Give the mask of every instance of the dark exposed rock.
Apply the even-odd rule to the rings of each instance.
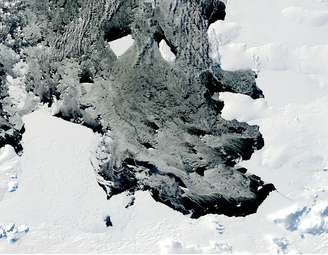
[[[20,142],[21,142],[22,134],[24,130],[25,129],[19,130],[18,130],[4,117],[2,115],[6,116],[0,108],[0,148],[7,144],[8,144],[14,147],[15,151],[18,153],[22,152],[22,146]]]
[[[106,182],[101,184],[109,197],[125,191],[148,190],[155,199],[185,214],[197,217],[210,213],[225,214],[231,216],[243,216],[256,212],[257,208],[274,188],[273,184],[265,184],[259,177],[248,175],[244,169],[235,166],[241,160],[248,160],[254,151],[262,148],[265,144],[258,127],[235,121],[227,121],[220,116],[224,103],[212,98],[214,94],[226,91],[245,94],[255,99],[263,97],[263,93],[256,85],[254,72],[250,71],[225,72],[209,58],[209,45],[207,35],[207,30],[210,24],[225,17],[225,6],[220,0],[79,0],[72,5],[71,1],[42,0],[50,7],[44,9],[43,17],[48,17],[49,30],[43,44],[50,47],[51,60],[50,67],[59,62],[55,73],[43,75],[50,78],[62,100],[69,91],[76,91],[68,102],[59,115],[68,119],[84,119],[83,110],[100,125],[103,133],[109,132],[113,142],[102,144],[108,154],[107,159],[99,161],[98,172]],[[129,34],[133,36],[135,43],[123,56],[116,58],[108,45],[108,42]],[[168,63],[162,57],[159,50],[159,43],[163,39],[177,57],[174,63]],[[70,66],[71,74],[67,74],[65,65]],[[31,1],[31,9],[39,0]]]
[[[106,216],[104,221],[105,221],[106,228],[107,227],[112,227],[113,226],[110,216]]]
[[[224,20],[224,19],[226,15],[225,9],[225,5],[222,1],[218,0],[214,1],[203,1],[203,8],[202,6],[204,17],[208,20],[209,24],[213,23],[218,20]]]
[[[129,208],[133,206],[135,202],[135,197],[133,192],[132,192],[128,194],[130,199],[128,203],[125,207],[125,208]]]

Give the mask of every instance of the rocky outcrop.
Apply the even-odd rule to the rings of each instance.
[[[240,161],[249,159],[254,151],[263,148],[264,142],[258,127],[235,121],[227,121],[220,116],[224,104],[212,96],[223,91],[245,94],[255,99],[263,96],[262,91],[256,86],[255,75],[252,71],[225,72],[210,60],[207,31],[210,24],[225,17],[225,4],[219,0],[112,0],[42,1],[45,7],[41,16],[47,21],[47,29],[39,30],[45,39],[43,46],[49,57],[40,59],[31,57],[35,62],[45,61],[48,65],[41,65],[43,81],[30,74],[32,80],[30,90],[36,92],[39,83],[47,90],[47,79],[52,88],[46,98],[51,101],[53,95],[62,100],[57,115],[86,125],[105,134],[104,141],[99,147],[97,170],[102,180],[101,185],[106,190],[108,197],[126,191],[149,190],[155,199],[185,214],[197,217],[210,213],[225,214],[231,216],[242,216],[256,212],[257,208],[274,188],[273,184],[266,184],[258,177],[247,173],[245,169],[240,169],[235,165]],[[107,43],[129,34],[134,38],[135,44],[122,56],[117,59]],[[176,57],[174,63],[165,61],[159,50],[159,43],[164,40]],[[42,13],[42,8],[35,8],[36,4],[40,5],[41,1],[30,1],[30,8]]]

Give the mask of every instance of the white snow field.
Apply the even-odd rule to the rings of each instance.
[[[161,40],[161,42],[159,44],[159,48],[161,55],[164,59],[165,60],[170,63],[174,63],[176,58],[175,54],[172,51],[170,47],[166,42],[165,40]]]
[[[129,50],[129,48],[133,46],[134,42],[134,40],[131,35],[128,35],[110,42],[109,43],[110,48],[113,50],[114,54],[118,57],[122,56],[125,52]]]
[[[155,202],[147,192],[137,192],[134,206],[125,208],[132,198],[125,194],[116,196],[107,202],[105,194],[96,182],[96,177],[90,162],[100,138],[86,128],[52,117],[49,109],[43,108],[24,117],[26,132],[23,137],[24,154],[20,160],[8,145],[0,150],[0,200],[0,253],[30,252],[85,253],[97,252],[112,253],[128,252],[159,253],[229,253],[233,252],[264,253],[328,253],[328,39],[328,0],[228,0],[226,22],[219,21],[210,26],[211,55],[215,61],[220,61],[224,69],[231,70],[251,68],[258,72],[258,85],[264,92],[266,99],[252,100],[246,96],[223,92],[221,96],[225,103],[223,118],[236,119],[259,125],[265,140],[265,147],[254,154],[251,160],[239,163],[268,182],[274,183],[277,188],[262,205],[257,213],[244,218],[232,218],[215,215],[208,215],[197,220],[190,219],[160,203]],[[8,192],[8,183],[14,180],[19,184],[12,192]],[[109,215],[114,226],[106,228],[104,220]]]

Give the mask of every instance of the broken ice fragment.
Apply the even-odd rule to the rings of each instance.
[[[14,179],[8,182],[8,187],[7,191],[10,192],[15,192],[18,188],[18,181]]]
[[[5,230],[0,226],[0,239],[7,237],[6,236]]]
[[[223,234],[225,230],[225,229],[224,225],[220,224],[218,224],[218,226],[216,228],[219,234]]]
[[[19,227],[18,225],[17,231],[20,233],[27,233],[29,231],[29,227],[25,225],[20,225]]]

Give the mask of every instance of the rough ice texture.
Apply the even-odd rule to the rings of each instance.
[[[54,96],[62,100],[57,115],[85,125],[110,136],[112,142],[103,142],[100,152],[108,155],[101,158],[95,167],[104,180],[100,185],[106,190],[108,197],[126,191],[149,190],[155,199],[185,214],[197,217],[210,213],[225,214],[231,216],[242,216],[256,212],[257,208],[274,188],[273,184],[265,184],[259,177],[245,173],[247,169],[237,169],[236,164],[241,160],[249,160],[254,150],[262,149],[264,142],[258,127],[235,121],[227,121],[220,116],[224,104],[213,95],[225,91],[245,94],[255,99],[263,96],[255,81],[256,75],[251,71],[225,72],[217,64],[213,64],[209,56],[209,46],[207,31],[210,24],[225,17],[225,4],[219,0],[97,0],[63,1],[29,0],[32,13],[37,13],[39,30],[44,41],[42,47],[31,50],[27,58],[33,64],[27,88],[50,102]],[[122,57],[117,58],[107,43],[130,34],[136,42]],[[161,55],[158,45],[163,39],[176,57],[174,63],[167,62]]]
[[[7,75],[13,75],[13,69],[15,64],[19,61],[19,57],[17,53],[19,47],[17,38],[18,36],[18,28],[21,21],[19,13],[20,9],[19,4],[15,4],[12,0],[11,2],[1,1],[0,4],[0,148],[7,144],[12,145],[18,153],[22,151],[22,147],[20,143],[21,138],[21,134],[24,130],[20,118],[13,109],[12,104],[8,96]]]
[[[1,64],[1,58],[0,61],[0,147],[2,147],[7,144],[11,145],[15,148],[16,152],[20,152],[22,149],[21,144],[20,146],[21,135],[20,131],[15,127],[15,122],[14,124],[11,120],[11,115],[3,109],[3,102],[7,96],[7,89],[5,85],[6,70],[5,69],[3,64]]]

